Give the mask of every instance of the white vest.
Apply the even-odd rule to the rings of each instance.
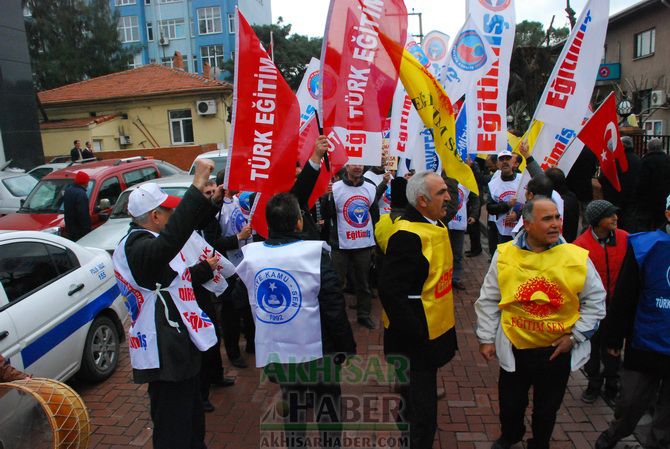
[[[459,197],[458,210],[456,214],[448,224],[448,228],[452,230],[456,230],[463,231],[467,229],[467,206],[469,194],[470,192],[467,188],[460,184],[458,184],[458,193]]]
[[[130,312],[131,324],[128,333],[128,340],[132,368],[140,370],[160,368],[156,326],[155,307],[157,298],[163,302],[166,321],[173,327],[178,329],[178,323],[170,320],[165,297],[160,291],[167,291],[176,307],[194,345],[201,351],[205,351],[214,345],[217,340],[214,326],[210,318],[197,305],[191,281],[191,275],[188,267],[194,265],[198,260],[190,261],[181,252],[169,264],[170,268],[178,273],[169,286],[163,287],[157,284],[156,289],[152,290],[142,287],[135,281],[127,262],[125,246],[129,233],[118,245],[113,255],[117,284],[124,299],[124,303]],[[159,234],[146,230],[135,230],[131,232],[149,232],[155,236]]]
[[[322,248],[328,249],[327,245],[320,241],[298,241],[284,245],[273,246],[260,242],[249,244],[242,249],[244,256],[242,263],[237,268],[237,273],[246,286],[252,311],[255,319],[256,366],[260,368],[272,363],[299,363],[323,358],[318,294],[320,289],[320,265]]]
[[[387,185],[386,190],[378,202],[379,213],[380,215],[387,214],[391,212],[391,182],[393,178],[392,175]],[[383,180],[385,174],[377,174],[369,170],[363,176],[368,179],[374,183],[377,188]]]
[[[517,191],[519,184],[519,175],[515,173],[515,178],[510,181],[504,181],[501,176],[492,178],[488,185],[491,197],[496,202],[501,202],[499,201],[509,202],[509,200],[516,197]],[[499,234],[507,236],[512,236],[512,231],[517,223],[515,220],[510,226],[505,225],[504,220],[507,214],[501,214],[497,216],[496,223]]]
[[[223,204],[219,216],[219,222],[223,237],[235,235],[241,232],[242,228],[248,224],[247,218],[244,215],[240,207],[238,197],[233,197],[232,199],[224,198]],[[242,253],[241,249],[235,249],[226,251],[226,256],[236,267],[242,261]],[[250,241],[249,239],[239,241],[240,248]]]
[[[356,187],[347,185],[342,181],[337,181],[332,188],[336,211],[339,249],[358,249],[371,247],[375,245],[373,226],[369,208],[374,200],[376,192],[375,187],[370,183],[364,181],[362,185]]]

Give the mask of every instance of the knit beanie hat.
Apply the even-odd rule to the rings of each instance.
[[[593,227],[597,226],[600,221],[604,218],[608,217],[615,213],[619,210],[618,208],[608,201],[604,200],[594,200],[588,204],[585,210],[584,216],[587,223]]]
[[[87,186],[88,182],[90,181],[90,177],[86,172],[80,171],[76,173],[74,180],[76,184],[83,186]]]

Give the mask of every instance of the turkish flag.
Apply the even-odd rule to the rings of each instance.
[[[251,226],[254,231],[266,239],[268,238],[268,228],[266,216],[266,208],[267,204],[273,195],[271,194],[265,194],[257,193],[251,210]]]
[[[319,135],[318,123],[315,116],[311,116],[303,127],[299,137],[299,164],[303,167],[307,164],[309,159],[313,153],[315,142]],[[331,162],[331,171],[327,170],[324,159],[322,159],[318,178],[308,201],[308,207],[312,208],[316,202],[327,190],[332,174],[337,172],[341,167],[339,164],[336,169]]]
[[[620,137],[618,127],[618,119],[616,111],[616,105],[614,93],[612,92],[599,107],[584,126],[578,135],[578,137],[598,158],[602,172],[616,190],[621,192],[621,188],[617,173],[616,160],[624,173],[628,170],[628,164]]]
[[[238,9],[237,14],[238,20],[235,59],[235,76],[232,130],[232,143],[224,185],[227,189],[267,193],[270,197],[274,193],[290,190],[295,178],[295,169],[298,156],[298,132],[300,120],[300,108],[296,97],[264,49],[260,41],[246,19]]]

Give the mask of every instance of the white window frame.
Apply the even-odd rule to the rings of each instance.
[[[115,0],[115,5],[116,7],[123,6],[134,5],[136,4],[136,0]]]
[[[213,44],[215,45],[201,46],[200,49],[200,54],[203,67],[204,67],[205,62],[209,62],[210,67],[214,67],[221,68],[225,58],[224,46],[221,44]],[[220,49],[220,53],[216,50],[218,50],[218,46]]]
[[[201,35],[222,33],[221,7],[217,6],[211,7],[197,8],[198,28],[198,33]],[[204,24],[205,32],[202,32],[201,28],[201,24]],[[217,22],[218,24],[218,31],[217,28]]]
[[[182,39],[186,37],[185,28],[185,22],[183,18],[175,18],[171,19],[159,20],[158,25],[160,36],[165,37],[171,40]],[[178,25],[181,25],[181,34],[177,35]]]
[[[158,5],[159,4],[176,3],[181,2],[181,0],[157,0]]]
[[[139,42],[140,38],[138,16],[121,16],[117,25],[117,32],[118,32],[120,41],[123,43]]]
[[[140,52],[133,55],[133,61],[128,64],[129,68],[132,69],[143,66],[142,57],[142,53]]]
[[[191,144],[195,142],[193,141],[184,141],[184,121],[191,121],[191,127],[193,130],[193,118],[191,109],[180,109],[178,110],[169,110],[168,115],[170,127],[170,136],[172,145],[178,145]],[[173,123],[179,123],[181,135],[181,141],[176,141],[173,132]],[[172,115],[173,112],[182,112],[187,110],[191,116],[187,117],[173,118]],[[196,138],[193,135],[193,140]]]
[[[228,14],[228,30],[229,34],[235,34],[236,30],[235,29],[235,15],[233,14]]]
[[[645,134],[649,136],[656,135],[663,135],[664,127],[664,120],[646,120],[644,123]]]
[[[653,56],[655,52],[655,27],[641,32],[634,35],[634,59],[637,59],[646,57]]]
[[[147,41],[152,42],[154,41],[154,36],[153,23],[151,22],[146,22]]]

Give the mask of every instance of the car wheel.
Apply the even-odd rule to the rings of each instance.
[[[104,316],[100,316],[93,321],[86,339],[80,374],[83,379],[96,382],[102,381],[111,376],[117,366],[119,353],[119,335],[116,326],[110,318]]]

